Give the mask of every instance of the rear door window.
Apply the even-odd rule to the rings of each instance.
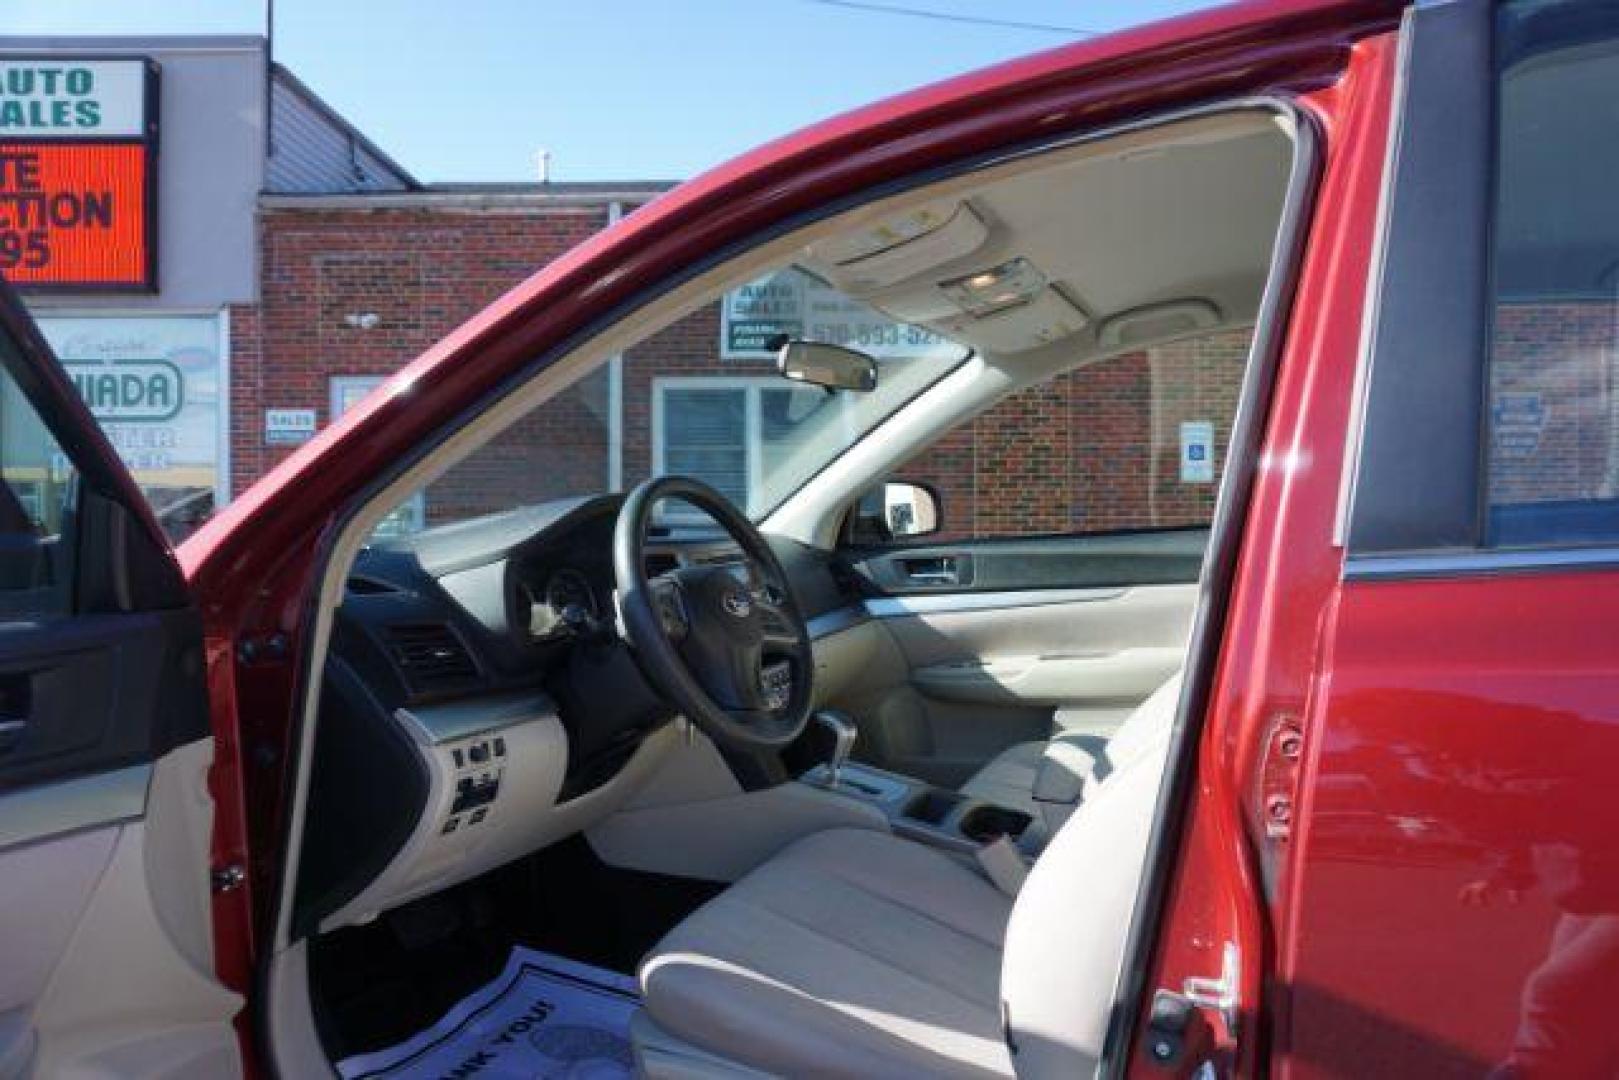
[[[1488,411],[1486,543],[1497,548],[1611,543],[1619,539],[1619,186],[1619,4],[1533,1],[1502,6],[1497,43],[1497,151]]]

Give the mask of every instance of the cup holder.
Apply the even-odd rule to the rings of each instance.
[[[1032,816],[1022,811],[991,805],[982,805],[973,808],[961,819],[960,830],[968,838],[980,843],[992,842],[1002,835],[1015,839],[1022,835],[1032,821]]]
[[[966,799],[958,793],[934,788],[930,788],[916,795],[904,808],[903,815],[907,818],[937,827],[942,826],[950,814]]]

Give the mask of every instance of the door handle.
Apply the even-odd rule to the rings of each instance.
[[[958,558],[953,555],[902,560],[902,568],[907,580],[912,584],[933,585],[957,585],[961,583],[960,564]]]

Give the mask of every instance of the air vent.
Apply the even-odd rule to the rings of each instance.
[[[402,670],[410,687],[417,691],[426,692],[459,686],[477,677],[477,667],[465,644],[452,628],[444,624],[392,625],[386,631],[389,650]]]
[[[349,593],[357,595],[376,595],[396,593],[400,591],[396,586],[376,579],[357,575],[352,575],[346,581],[346,588]]]

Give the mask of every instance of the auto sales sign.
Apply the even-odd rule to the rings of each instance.
[[[154,289],[156,285],[156,177],[158,66],[148,58],[89,59],[0,55],[0,271],[12,284],[31,289]]]

